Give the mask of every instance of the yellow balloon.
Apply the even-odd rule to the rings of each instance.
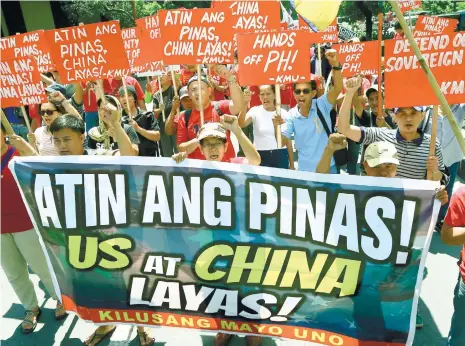
[[[317,27],[319,31],[325,30],[334,20],[337,16],[340,4],[341,4],[342,0],[317,1],[307,0],[295,0],[295,6],[296,12],[304,18],[312,23]]]

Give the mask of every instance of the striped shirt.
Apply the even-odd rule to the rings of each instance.
[[[411,141],[405,140],[400,134],[398,130],[382,128],[371,128],[361,127],[361,136],[360,143],[366,145],[376,142],[388,142],[394,144],[398,153],[399,165],[397,168],[397,177],[401,178],[420,179],[426,179],[426,165],[429,154],[429,150],[431,139],[431,135],[420,133],[420,137]],[[446,171],[444,166],[441,147],[439,142],[436,138],[435,155],[438,159],[438,166],[440,171],[447,177]]]
[[[53,138],[52,134],[48,131],[46,126],[41,126],[35,130],[36,144],[38,151],[40,156],[60,156],[54,145]]]

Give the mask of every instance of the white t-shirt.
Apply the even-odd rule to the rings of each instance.
[[[278,149],[277,142],[275,135],[274,126],[272,120],[276,114],[276,111],[266,111],[262,105],[251,108],[247,113],[247,115],[251,116],[253,122],[254,140],[254,145],[257,150],[273,150]],[[287,110],[281,109],[281,117],[286,121],[288,114]],[[286,125],[285,122],[281,127],[281,132]]]
[[[53,140],[53,137],[51,133],[47,131],[47,127],[45,126],[41,126],[35,130],[36,141],[36,145],[40,156],[59,156],[59,153],[55,147]]]

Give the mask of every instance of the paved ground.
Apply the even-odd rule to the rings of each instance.
[[[20,326],[24,311],[7,281],[4,273],[0,270],[0,312],[2,316],[0,326],[0,340],[2,346],[54,346],[58,345],[71,346],[82,345],[82,341],[94,331],[94,325],[80,321],[74,314],[60,323],[54,322],[54,302],[45,297],[44,290],[36,275],[32,276],[43,312],[40,323],[32,335],[22,335]],[[427,276],[423,283],[419,307],[425,323],[424,328],[416,333],[414,346],[440,346],[444,345],[449,330],[451,317],[453,312],[452,301],[454,288],[456,284],[458,275],[457,259],[460,251],[460,247],[448,247],[443,245],[438,234],[435,233],[426,265],[428,272]],[[213,337],[209,334],[166,328],[153,330],[156,337],[156,346],[191,346],[212,345]],[[128,326],[119,326],[110,340],[102,342],[101,346],[137,346],[136,329]],[[286,346],[311,345],[311,343],[283,341],[269,338],[264,341],[263,346]],[[230,345],[234,346],[245,345],[243,338],[235,338]],[[456,187],[464,182],[458,182]]]

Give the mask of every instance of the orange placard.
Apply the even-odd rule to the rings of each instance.
[[[245,34],[237,35],[238,48],[239,70],[239,78],[241,85],[246,86],[266,84],[283,84],[301,82],[310,80],[310,44],[308,32],[303,31],[282,31],[276,32]]]
[[[385,102],[386,108],[428,105],[438,105],[439,102],[407,40],[386,40],[385,45],[385,87],[386,93]],[[415,39],[426,62],[431,69],[448,103],[452,104],[465,102],[465,32],[459,32],[449,35],[440,35]]]
[[[36,62],[33,57],[17,57],[19,58],[2,59],[0,62],[0,75],[1,85],[0,90],[1,108],[10,107],[23,106],[31,104],[40,104],[46,102],[47,98],[41,80],[41,76]]]
[[[121,31],[124,46],[129,64],[133,73],[141,72],[140,67],[135,64],[140,59],[141,47],[140,49],[141,44],[140,39],[141,35],[140,28],[136,27],[131,28],[123,29]]]
[[[414,34],[413,32],[414,37],[418,37],[431,36],[443,34],[452,34],[455,30],[458,24],[458,20],[456,19],[445,18],[428,16],[419,15],[415,27]]]
[[[351,77],[355,75],[362,74],[374,75],[378,74],[378,67],[380,60],[378,42],[376,41],[366,41],[368,42],[341,44],[335,45],[332,47],[338,51],[339,59],[342,65],[342,75],[345,77]]]
[[[415,10],[420,8],[421,6],[421,0],[397,0],[397,3],[402,13],[405,13],[411,10]]]
[[[274,30],[280,30],[281,24],[281,13],[279,1],[275,0],[262,0],[258,1],[244,0],[234,1],[229,0],[225,1],[215,1],[214,8],[217,10],[231,9],[234,20],[233,28],[237,34],[242,33],[260,32]]]
[[[32,32],[6,37],[0,40],[1,53],[2,59],[6,59],[22,57],[33,56],[40,72],[42,73],[55,70],[55,66],[52,61],[49,46],[44,33],[44,29]]]
[[[70,83],[128,75],[130,71],[129,63],[125,51],[119,24],[117,20],[106,22],[65,28],[61,29],[46,31],[45,34],[50,46],[53,60],[56,62],[59,74],[63,83]]]
[[[333,21],[334,22],[323,31],[315,32],[310,28],[303,18],[299,14],[299,30],[307,30],[310,34],[310,41],[313,43],[329,43],[338,42],[338,29],[337,18]]]
[[[155,15],[138,19],[136,21],[136,25],[141,31],[141,54],[137,65],[142,66],[141,70],[149,72],[161,72],[163,69],[163,53],[161,49],[163,43],[161,36],[159,21],[159,17]]]
[[[233,63],[234,50],[233,40],[234,36],[233,25],[233,18],[230,9],[219,10],[215,9],[171,10],[163,10],[158,13],[159,16],[163,42],[162,51],[164,55],[163,59],[164,63],[168,65],[209,63],[210,64],[228,64]]]

